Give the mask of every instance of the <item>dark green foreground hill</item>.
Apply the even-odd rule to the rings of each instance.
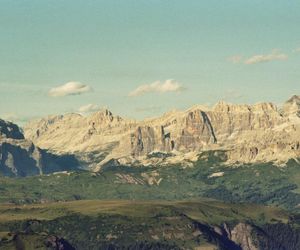
[[[132,167],[109,164],[98,172],[81,171],[61,172],[44,175],[20,178],[0,177],[0,249],[107,249],[187,249],[208,250],[217,249],[240,250],[300,250],[300,217],[299,213],[300,195],[300,167],[296,159],[289,161],[285,167],[278,167],[271,163],[236,166],[224,165],[222,151],[220,151],[203,153],[193,166],[187,167],[178,165],[166,166]]]
[[[155,166],[144,167],[108,166],[96,173],[85,171],[61,172],[47,175],[19,178],[0,177],[0,202],[6,202],[18,204],[24,204],[59,201],[64,201],[94,199],[117,199],[140,200],[178,200],[195,199],[206,197],[236,203],[252,203],[277,206],[291,210],[299,210],[300,198],[300,166],[295,160],[291,160],[285,167],[279,167],[269,163],[251,165],[233,166],[224,165],[221,157],[223,152],[209,152],[200,156],[199,160],[191,167],[183,167],[178,165],[154,167]]]
[[[250,246],[254,249],[284,249],[295,250],[300,248],[300,217],[277,208],[247,204],[243,205],[222,203],[213,200],[203,199],[198,201],[180,202],[146,201],[127,201],[123,200],[107,201],[92,200],[30,205],[0,205],[0,249],[119,249],[226,249],[230,250],[245,249]],[[57,248],[53,242],[61,244],[61,248]]]

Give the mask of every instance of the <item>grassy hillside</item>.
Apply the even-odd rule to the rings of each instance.
[[[0,202],[8,202],[20,204],[25,204],[56,201],[61,201],[95,199],[168,200],[195,199],[201,197],[207,197],[235,203],[253,203],[279,206],[293,210],[299,209],[300,199],[300,166],[294,161],[290,161],[287,167],[280,168],[271,164],[249,165],[234,167],[224,165],[222,161],[222,152],[211,152],[200,156],[199,161],[195,163],[193,167],[184,168],[180,166],[148,167],[136,167],[114,166],[107,167],[99,173],[93,173],[85,171],[70,172],[22,178],[12,178],[0,177]]]
[[[0,205],[0,229],[2,240],[0,244],[0,249],[13,249],[18,238],[19,244],[27,245],[40,243],[40,249],[47,249],[43,245],[51,235],[56,235],[66,240],[76,249],[120,249],[124,247],[131,249],[140,249],[142,245],[146,249],[202,249],[196,247],[205,247],[209,249],[240,249],[238,245],[229,239],[228,235],[221,233],[225,226],[232,229],[239,223],[244,223],[252,226],[251,233],[257,235],[253,238],[262,237],[257,244],[270,244],[271,235],[265,235],[264,227],[272,228],[279,225],[287,225],[292,232],[298,233],[297,228],[298,224],[297,217],[277,208],[254,205],[234,205],[207,199],[196,201],[180,201],[176,202],[164,201],[136,201],[116,200],[106,201],[92,200],[55,203],[48,204],[18,205]],[[300,244],[295,238],[293,244]]]
[[[180,165],[165,166],[133,167],[109,165],[96,173],[85,171],[61,172],[45,175],[21,178],[0,177],[0,249],[8,250],[15,249],[129,249],[156,249],[239,250],[243,249],[244,240],[258,249],[283,250],[300,250],[300,218],[299,214],[300,194],[300,167],[296,160],[290,161],[285,168],[276,167],[272,163],[237,166],[224,165],[224,154],[220,151],[203,153],[192,167],[184,167]]]
[[[289,213],[281,209],[269,206],[264,206],[249,204],[233,204],[220,202],[215,200],[202,198],[201,200],[189,201],[143,201],[121,200],[87,200],[63,202],[56,202],[45,204],[15,205],[11,204],[0,204],[0,222],[8,222],[16,220],[27,220],[31,219],[44,220],[52,220],[56,218],[76,213],[84,215],[111,214],[116,214],[124,216],[139,217],[152,217],[157,213],[166,214],[171,213],[181,212],[194,219],[199,220],[208,224],[220,224],[226,221],[235,221],[242,220],[257,221],[261,220],[263,215],[262,223],[272,222],[276,217],[276,221],[286,223],[289,218]]]

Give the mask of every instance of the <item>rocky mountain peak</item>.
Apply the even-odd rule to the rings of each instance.
[[[228,112],[230,111],[230,107],[233,105],[229,103],[226,103],[226,102],[222,100],[222,101],[217,102],[213,107],[213,111],[220,112]]]
[[[1,119],[0,120],[0,137],[15,139],[24,139],[24,137],[21,131],[18,126],[10,122],[5,121]]]
[[[297,102],[295,103],[300,103],[300,96],[298,95],[293,95],[291,98],[286,101],[286,103],[292,103]]]
[[[94,152],[105,153],[105,161],[112,159],[125,159],[122,163],[141,161],[143,165],[145,158],[150,165],[154,157],[150,157],[154,151],[166,154],[170,159],[174,156],[174,161],[180,161],[189,154],[195,160],[194,156],[206,150],[212,150],[221,149],[226,151],[229,162],[258,162],[273,161],[284,162],[292,158],[300,157],[299,141],[300,129],[300,118],[296,116],[292,118],[282,115],[275,104],[267,102],[258,103],[253,105],[243,104],[232,104],[221,101],[211,108],[200,106],[195,106],[185,111],[176,111],[167,113],[159,117],[137,121],[125,119],[115,115],[107,109],[102,110],[88,116],[73,115],[68,117],[64,115],[62,119],[55,119],[50,123],[36,122],[25,127],[25,136],[41,148],[50,149],[56,152],[87,154]],[[299,98],[295,96],[288,103],[288,111],[291,112],[291,107],[299,111],[298,102]],[[35,136],[38,131],[39,136]],[[101,161],[96,163],[101,165]]]
[[[275,104],[268,102],[257,103],[253,105],[241,104],[235,104],[227,103],[223,101],[220,101],[214,106],[212,110],[215,112],[227,112],[231,113],[246,112],[246,113],[251,112],[277,112],[277,107]]]
[[[254,112],[277,112],[278,110],[277,111],[277,106],[275,104],[268,102],[263,102],[261,103],[257,103],[252,106],[251,110]]]
[[[212,110],[212,111],[217,112],[222,112],[220,113],[229,112],[249,112],[249,110],[250,106],[245,104],[234,104],[228,103],[224,101],[218,101],[220,102],[216,103]]]
[[[283,110],[284,114],[288,116],[291,115],[295,115],[300,117],[300,96],[294,95],[292,97],[285,102],[283,106]]]
[[[111,111],[107,109],[102,109],[104,110],[100,110],[94,113],[88,117],[89,123],[90,124],[92,124],[96,126],[105,126],[112,123],[118,123],[124,120],[119,116],[114,116],[112,112]]]

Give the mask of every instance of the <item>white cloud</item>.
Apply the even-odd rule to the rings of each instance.
[[[52,88],[48,93],[50,97],[61,97],[71,95],[77,95],[92,91],[92,89],[90,86],[77,82],[72,81],[57,87]]]
[[[276,60],[286,60],[288,59],[288,55],[284,54],[277,50],[273,50],[271,54],[267,54],[255,55],[251,57],[244,61],[244,63],[248,65],[260,63],[273,61]]]
[[[150,84],[145,84],[138,87],[136,89],[129,93],[129,96],[133,97],[134,96],[139,96],[143,95],[147,93],[157,93],[176,92],[180,92],[184,90],[185,88],[180,85],[177,81],[170,79],[169,79],[164,82],[158,81],[156,81]]]
[[[242,59],[242,56],[240,55],[235,55],[233,56],[228,58],[228,62],[229,61],[235,64],[240,63]]]
[[[94,104],[86,104],[88,105],[81,106],[78,110],[78,112],[83,113],[88,113],[97,111],[101,108],[98,105]]]

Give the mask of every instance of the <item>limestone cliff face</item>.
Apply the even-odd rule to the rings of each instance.
[[[248,105],[239,105],[227,104],[223,102],[220,102],[214,106],[212,110],[207,113],[210,118],[218,138],[219,136],[221,140],[229,137],[234,134],[239,133],[246,131],[266,129],[271,129],[275,126],[285,121],[282,118],[275,105],[268,103],[264,103],[256,104],[252,106]]]
[[[253,105],[238,105],[219,102],[212,108],[197,106],[185,111],[176,111],[170,112],[160,117],[141,121],[136,121],[122,118],[114,115],[109,110],[103,110],[89,116],[82,116],[78,114],[69,114],[62,116],[50,117],[29,123],[25,128],[25,137],[31,140],[41,148],[51,150],[58,153],[73,153],[79,156],[86,153],[105,152],[106,158],[104,162],[114,159],[119,159],[126,163],[138,162],[150,164],[152,160],[146,157],[153,152],[162,152],[169,156],[166,162],[179,162],[186,158],[195,159],[195,155],[202,151],[220,149],[227,151],[228,163],[244,163],[274,161],[280,164],[291,158],[300,158],[299,143],[300,139],[300,119],[298,115],[300,98],[294,96],[283,105],[282,109],[271,103],[261,103]],[[103,163],[98,160],[95,165]]]
[[[201,110],[194,110],[189,112],[188,112],[184,120],[182,131],[176,141],[176,146],[175,148],[179,150],[183,149],[194,150],[201,149],[202,145],[212,144],[217,142],[217,139],[215,135],[214,130],[212,126],[211,121],[207,114]]]
[[[124,153],[133,157],[139,157],[144,156],[154,151],[157,152],[162,152],[169,153],[173,151],[177,151],[188,152],[203,149],[206,145],[213,144],[217,142],[211,122],[206,113],[200,110],[192,110],[178,117],[176,116],[161,122],[154,121],[144,122],[140,123],[134,130],[125,135],[121,138],[119,146],[117,146],[114,152],[116,155]]]

